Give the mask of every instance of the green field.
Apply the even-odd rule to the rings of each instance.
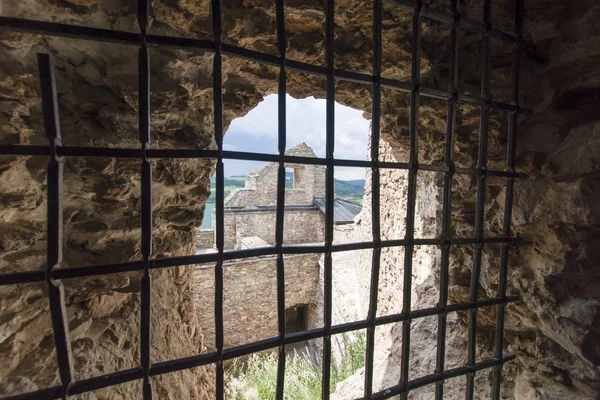
[[[228,178],[224,178],[224,197],[226,198],[233,190],[245,187],[245,176],[233,176]],[[216,179],[213,175],[210,186],[211,194],[206,204],[216,204]]]
[[[364,187],[365,181],[364,179],[344,181],[335,179],[334,182],[335,194],[345,200],[346,200],[362,205],[363,198],[364,194]]]

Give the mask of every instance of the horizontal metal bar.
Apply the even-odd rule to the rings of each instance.
[[[165,36],[147,34],[146,37],[146,43],[151,46],[172,47],[182,49],[190,49],[190,48],[202,51],[213,52],[215,51],[216,47],[214,42],[209,40],[203,40],[188,38]]]
[[[150,368],[150,375],[153,376],[163,374],[210,364],[216,362],[218,358],[218,352],[213,352],[154,364]],[[273,337],[258,341],[226,349],[223,350],[223,360],[227,360],[247,355],[253,353],[267,350],[275,348],[281,344],[279,337]],[[421,310],[415,310],[410,317],[404,314],[397,314],[376,318],[375,323],[377,326],[404,321],[405,320],[422,318],[431,315],[439,314],[444,312],[443,310],[435,307]],[[284,345],[290,345],[301,342],[321,338],[327,334],[324,328],[318,328],[284,335]],[[331,328],[331,335],[338,334],[365,329],[369,326],[369,320],[361,320],[348,323],[333,325]],[[468,309],[481,308],[481,305],[461,304],[461,309]],[[510,302],[519,300],[511,297],[506,299],[504,302]],[[503,301],[495,300],[494,304],[489,305],[499,304]]]
[[[410,314],[405,313],[400,313],[378,317],[376,320],[376,325],[382,325],[406,321],[452,312],[477,309],[497,305],[502,303],[506,304],[520,301],[520,297],[514,294],[503,299],[499,298],[480,300],[476,303],[457,303],[447,305],[445,309],[442,307],[434,307],[415,310],[411,310]]]
[[[212,158],[217,159],[219,155],[218,150],[190,149],[146,149],[146,157],[153,159],[160,159],[175,158],[180,159],[203,158]]]
[[[56,399],[60,399],[61,397],[62,390],[61,386],[55,386],[43,389],[33,392],[17,394],[18,395],[12,395],[0,398],[2,400],[39,400]]]
[[[221,53],[225,55],[233,56],[239,58],[260,63],[266,65],[277,67],[280,65],[280,57],[278,56],[268,54],[233,45],[222,43],[221,46]]]
[[[453,94],[450,93],[442,90],[424,87],[423,88],[419,88],[419,93],[421,96],[435,99],[447,101],[451,99],[452,99]]]
[[[135,368],[116,372],[102,375],[74,382],[69,386],[68,395],[75,395],[116,385],[143,378],[143,372],[141,368]],[[2,397],[2,400],[37,400],[58,399],[62,398],[60,386],[54,386],[49,388],[44,389],[33,392],[20,394],[6,397]]]
[[[141,45],[141,34],[134,32],[128,32],[66,24],[9,17],[0,17],[0,28],[30,33],[79,39],[118,43],[128,45]],[[147,44],[183,48],[191,48],[208,51],[215,51],[216,47],[214,41],[155,35],[146,35]],[[258,59],[275,66],[279,65],[278,56],[269,55],[227,44],[221,43],[221,53],[257,61]],[[455,21],[452,13],[427,7],[423,7],[421,16],[449,25]],[[484,24],[460,15],[460,28],[482,33],[487,32]],[[490,34],[498,39],[507,42],[517,42],[518,38],[512,34],[492,28]],[[400,7],[408,11],[413,11],[416,6],[416,1],[398,0],[385,0],[389,3]],[[287,60],[287,65],[291,67],[294,63]],[[323,76],[327,75],[325,70]],[[304,71],[305,67],[300,68]]]
[[[52,270],[52,279],[67,279],[92,276],[138,271],[143,270],[143,261],[134,261],[122,263],[82,267],[61,268]]]
[[[53,279],[67,279],[144,270],[142,260],[123,263],[54,269],[51,273]],[[166,268],[178,266],[209,263],[217,261],[217,253],[209,253],[185,256],[155,259],[150,260],[150,269]],[[385,240],[380,243],[370,242],[364,242],[337,244],[331,245],[331,251],[336,252],[395,247],[401,247],[409,245],[409,241],[405,239]],[[0,286],[37,282],[45,281],[45,272],[20,272],[0,274]],[[265,247],[250,249],[223,252],[223,261],[246,258],[275,255],[277,251],[275,247]],[[413,245],[421,245],[440,246],[448,244],[453,245],[471,245],[481,243],[478,238],[451,238],[451,240],[435,238],[412,239]],[[323,253],[327,250],[324,245],[312,245],[297,246],[282,246],[283,254],[316,254]],[[502,237],[484,238],[482,243],[493,244],[501,244],[512,243],[514,238]]]
[[[304,73],[319,77],[325,78],[327,74],[327,68],[323,66],[319,66],[307,63],[294,60],[286,59],[285,62],[285,70],[292,71],[300,73]]]
[[[367,320],[356,321],[332,326],[331,331],[332,335],[345,333],[363,329],[367,329],[371,325],[371,321]]]
[[[281,345],[281,341],[279,337],[274,337],[266,339],[260,340],[255,342],[238,346],[232,348],[228,348],[223,350],[223,359],[227,360],[245,356],[250,354],[264,351],[275,348]]]
[[[92,28],[81,26],[38,21],[16,18],[0,17],[0,28],[8,29],[54,36],[62,36],[77,39],[95,40],[132,45],[137,45],[141,44],[140,34],[134,33]],[[214,41],[155,35],[147,35],[147,44],[152,45],[194,49],[212,52],[216,51],[216,45]],[[281,64],[280,56],[271,55],[224,43],[221,46],[221,53],[227,55],[277,67]],[[327,68],[323,66],[317,66],[299,61],[285,59],[286,69],[317,76],[327,77]],[[333,76],[337,80],[373,85],[376,79],[371,75],[336,69]],[[415,87],[410,83],[397,81],[392,79],[381,78],[381,86],[410,93]],[[431,88],[422,87],[418,90],[422,96],[426,97],[449,100],[454,94]],[[461,18],[462,27],[480,32],[485,29],[484,25],[466,18]],[[459,103],[485,105],[485,99],[472,96],[459,95]],[[492,29],[490,34],[504,40],[516,41],[515,37],[507,33]],[[511,111],[517,111],[518,107],[514,105],[498,102],[494,102],[495,107]],[[443,15],[443,12],[423,7],[423,16]],[[449,21],[454,18],[449,12],[445,20]],[[400,2],[399,0],[387,0],[393,3]],[[410,7],[414,9],[414,2],[401,2],[404,3],[413,3]]]
[[[407,93],[411,93],[414,87],[412,84],[382,77],[381,77],[380,81],[383,88],[393,89]]]
[[[58,155],[62,157],[99,157],[122,158],[135,158],[139,160],[142,154],[140,148],[114,148],[74,147],[64,146],[57,149]]]
[[[127,32],[88,27],[84,26],[66,24],[33,20],[9,17],[0,17],[0,29],[5,30],[10,30],[43,35],[63,37],[84,40],[90,40],[102,42],[109,42],[130,45],[139,45],[141,41],[140,33]]]
[[[453,12],[423,6],[421,12],[422,16],[426,18],[440,22],[449,26],[455,22],[455,18]],[[459,13],[457,15],[460,28],[470,30],[479,33],[483,33],[487,32],[487,28],[485,24],[471,19]],[[412,13],[417,7],[417,2],[413,0],[384,0],[388,3]],[[518,37],[509,33],[492,28],[490,31],[490,35],[506,42],[515,43],[518,41]]]
[[[0,154],[5,155],[13,155],[36,156],[51,156],[50,146],[30,145],[0,145]]]
[[[409,170],[420,170],[436,172],[450,172],[450,167],[440,165],[416,164],[394,162],[357,160],[339,159],[328,160],[323,158],[292,156],[284,156],[285,164],[326,165],[330,163],[334,166],[368,168],[379,168]],[[141,150],[137,148],[74,147],[64,146],[57,148],[57,155],[64,157],[92,157],[125,158],[139,159]],[[192,149],[146,149],[146,156],[151,159],[161,159],[218,158],[218,151],[214,150]],[[7,145],[0,145],[0,155],[48,156],[50,150],[48,146]],[[278,155],[273,154],[230,151],[223,151],[223,159],[270,162],[278,162]],[[497,170],[485,170],[486,175],[509,178],[526,178],[527,174]],[[475,176],[481,173],[475,168],[455,168],[454,173]]]
[[[334,79],[347,82],[363,84],[369,85],[373,85],[376,79],[371,75],[350,71],[338,69],[333,70],[334,75]]]
[[[140,379],[143,377],[143,372],[142,368],[133,368],[131,369],[125,370],[107,374],[79,381],[73,382],[68,391],[69,395],[76,395],[91,391]]]
[[[46,275],[46,271],[27,271],[29,272],[24,272],[10,273],[0,274],[0,286],[7,285],[19,284],[37,282],[41,282],[45,281]]]
[[[373,400],[378,400],[387,399],[398,395],[405,394],[420,387],[439,382],[452,378],[465,375],[506,363],[515,359],[516,355],[506,355],[500,359],[492,359],[477,363],[472,367],[461,367],[450,370],[444,371],[441,373],[436,373],[421,377],[408,381],[406,385],[401,384],[383,390],[373,394],[371,398]],[[367,399],[363,397],[359,400]]]
[[[194,356],[152,364],[150,367],[150,376],[155,376],[192,368],[210,364],[217,362],[218,358],[218,352],[213,352],[209,353]]]

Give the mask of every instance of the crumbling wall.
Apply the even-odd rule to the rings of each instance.
[[[241,245],[241,240],[245,237],[257,236],[273,247],[275,243],[276,210],[240,209],[242,210],[225,210],[225,217],[224,246],[225,250],[238,249]],[[302,209],[286,208],[284,216],[284,234],[283,241],[285,245],[304,243],[318,243],[324,241],[324,214],[316,208]]]
[[[240,207],[273,206],[277,205],[278,167],[278,163],[268,163],[247,175],[245,179],[245,187],[233,190],[225,200],[225,207]],[[294,188],[285,188],[285,205],[312,205],[314,198],[325,198],[325,167],[321,165],[308,165],[286,164],[286,168],[294,168]],[[286,150],[286,155],[300,157],[316,157],[312,149],[305,143],[300,143]]]
[[[224,347],[232,347],[278,336],[277,320],[277,277],[275,256],[248,260],[237,260],[225,263],[223,267],[223,275],[224,299],[223,303],[224,317]],[[309,315],[315,312],[319,271],[319,254],[307,254],[303,255],[286,256],[284,260],[285,294],[285,309],[301,305],[308,305]],[[198,316],[206,336],[205,346],[214,351],[214,276],[214,265],[197,266],[194,271],[198,309]],[[318,327],[309,317],[309,329]]]
[[[215,231],[212,229],[202,229],[198,231],[196,243],[196,249],[213,249],[215,242]]]

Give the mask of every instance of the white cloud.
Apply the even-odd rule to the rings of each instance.
[[[245,116],[233,120],[224,138],[224,147],[244,151],[271,153],[277,153],[278,121],[278,95],[269,95],[262,102]],[[295,99],[288,95],[286,99],[286,110],[287,148],[305,141],[314,151],[318,157],[325,157],[326,135],[326,100],[311,97],[303,99]],[[363,112],[335,103],[335,158],[343,159],[366,160],[369,131],[369,121],[362,117]],[[336,173],[336,179],[364,179],[364,168],[337,168]],[[237,170],[236,174],[244,174],[250,171]],[[232,170],[238,168],[232,166]]]

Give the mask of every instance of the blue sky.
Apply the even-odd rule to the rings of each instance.
[[[224,150],[255,152],[277,154],[278,111],[277,102],[278,95],[269,95],[244,117],[233,120],[224,137]],[[318,157],[325,157],[326,100],[310,97],[303,99],[295,99],[288,95],[286,99],[287,123],[287,148],[292,147],[298,143],[305,142],[312,148]],[[362,160],[366,160],[369,129],[369,121],[362,117],[363,112],[335,103],[335,158]],[[260,163],[247,161],[225,160],[225,176],[244,175],[260,166]],[[335,167],[336,178],[345,180],[356,179],[363,179],[365,174],[364,168],[345,168]]]

